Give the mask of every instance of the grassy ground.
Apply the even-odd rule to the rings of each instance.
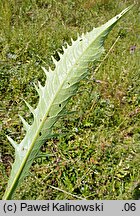
[[[64,133],[65,135],[50,140],[41,148],[41,152],[47,155],[35,160],[31,168],[29,177],[27,177],[15,195],[15,199],[78,199],[82,198],[91,199],[136,199],[140,198],[140,161],[139,157],[140,151],[140,63],[140,28],[139,24],[140,20],[140,4],[137,2],[137,6],[119,22],[108,38],[105,45],[106,54],[118,36],[120,37],[108,56],[94,76],[94,81],[90,77],[81,83],[80,92],[72,99],[67,107],[68,110],[77,112],[60,120],[55,126],[54,131]],[[21,123],[18,117],[18,112],[31,122],[32,118],[28,110],[23,101],[23,97],[31,104],[35,106],[37,102],[37,96],[32,83],[40,80],[43,84],[45,77],[40,66],[52,66],[51,54],[58,58],[56,51],[61,51],[61,46],[70,41],[71,37],[75,39],[78,33],[89,31],[92,27],[101,25],[128,6],[133,3],[133,0],[67,0],[26,0],[22,1],[18,0],[0,0],[0,7],[0,109],[1,113],[0,128],[1,132],[0,137],[0,199],[5,190],[14,157],[14,151],[5,136],[7,133],[19,142],[24,135]],[[93,76],[93,69],[90,70]]]

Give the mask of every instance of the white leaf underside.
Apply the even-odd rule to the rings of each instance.
[[[47,139],[51,135],[51,131],[53,126],[59,118],[63,114],[64,108],[68,101],[76,92],[78,87],[78,82],[88,75],[87,69],[89,62],[94,62],[99,59],[104,50],[103,45],[105,39],[110,31],[117,22],[126,12],[130,10],[132,6],[130,6],[123,11],[119,14],[100,27],[96,28],[89,32],[78,37],[76,41],[72,41],[72,45],[67,45],[67,49],[63,47],[63,54],[59,54],[61,60],[57,61],[52,57],[55,67],[53,71],[50,69],[47,71],[44,67],[43,69],[46,75],[46,82],[43,87],[38,81],[38,86],[35,84],[35,88],[39,96],[39,101],[35,110],[25,101],[25,102],[29,109],[32,113],[34,118],[32,125],[29,125],[21,115],[20,118],[26,131],[25,136],[19,145],[9,137],[7,137],[15,149],[15,161],[12,166],[11,174],[8,182],[8,186],[3,199],[11,199],[12,195],[16,188],[22,181],[28,173],[29,169],[41,146]]]

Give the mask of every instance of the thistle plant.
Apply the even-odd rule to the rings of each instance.
[[[58,62],[53,56],[52,58],[55,65],[55,70],[48,70],[42,67],[46,75],[46,81],[43,87],[39,81],[38,85],[34,84],[36,90],[39,96],[39,101],[37,106],[35,109],[25,101],[25,102],[33,116],[33,122],[30,126],[22,116],[19,116],[23,124],[24,128],[26,132],[24,137],[20,144],[17,144],[11,137],[7,136],[8,139],[14,148],[15,150],[15,160],[12,166],[11,174],[10,175],[7,188],[3,197],[3,199],[12,199],[15,192],[17,188],[28,174],[33,161],[38,154],[41,146],[44,144],[51,135],[53,126],[57,122],[59,118],[65,114],[65,107],[71,97],[76,94],[78,87],[79,82],[88,75],[88,66],[92,61],[93,65],[100,57],[104,50],[103,44],[107,36],[112,29],[119,20],[125,14],[131,9],[133,5],[124,10],[119,14],[100,27],[96,28],[94,27],[92,31],[77,37],[77,40],[71,40],[71,45],[67,44],[67,48],[63,47],[63,53],[58,53],[60,59]]]

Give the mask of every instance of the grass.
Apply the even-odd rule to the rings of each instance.
[[[140,161],[139,157],[140,151],[140,66],[139,60],[140,56],[140,34],[139,21],[140,17],[139,8],[139,2],[137,6],[119,22],[107,40],[105,46],[107,52],[119,36],[119,39],[99,68],[94,75],[92,64],[89,69],[92,75],[82,82],[78,93],[70,102],[66,108],[70,111],[76,111],[74,114],[66,116],[57,123],[53,132],[62,134],[50,140],[41,147],[41,157],[37,158],[32,165],[30,174],[25,180],[15,195],[15,199],[118,199],[136,199],[140,198]],[[70,1],[60,0],[27,0],[23,1],[7,0],[0,0],[0,58],[0,107],[1,113],[0,128],[1,132],[0,137],[0,200],[4,193],[14,158],[14,151],[5,136],[6,134],[18,141],[24,136],[24,132],[18,116],[18,113],[25,117],[31,123],[32,117],[24,103],[23,98],[34,106],[37,104],[37,95],[34,88],[33,83],[39,80],[43,83],[45,78],[40,66],[53,67],[51,56],[52,54],[58,59],[57,52],[62,50],[62,46],[72,38],[76,39],[77,32],[80,33],[91,30],[95,26],[99,26],[133,3],[133,1],[116,0],[74,0]]]

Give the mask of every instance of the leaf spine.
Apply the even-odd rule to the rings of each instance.
[[[16,150],[17,150],[18,145],[11,137],[7,135],[8,136],[6,136],[9,141]]]
[[[40,90],[34,82],[34,86],[38,94],[39,96],[40,94]]]
[[[32,114],[35,115],[35,113],[33,107],[24,99],[23,99],[25,103],[29,109]]]
[[[60,57],[61,60],[61,57],[64,55],[59,52],[57,52],[59,57]]]
[[[24,118],[20,115],[19,116],[23,124],[25,130],[28,131],[30,127],[30,126]]]
[[[43,87],[39,81],[38,80],[38,85],[40,90],[42,91],[44,87]]]
[[[51,56],[52,59],[54,64],[56,65],[54,66],[56,66],[58,62],[54,57],[55,56]]]
[[[44,72],[46,75],[46,77],[48,77],[48,73],[49,73],[46,68],[42,66],[43,67],[41,67]]]

